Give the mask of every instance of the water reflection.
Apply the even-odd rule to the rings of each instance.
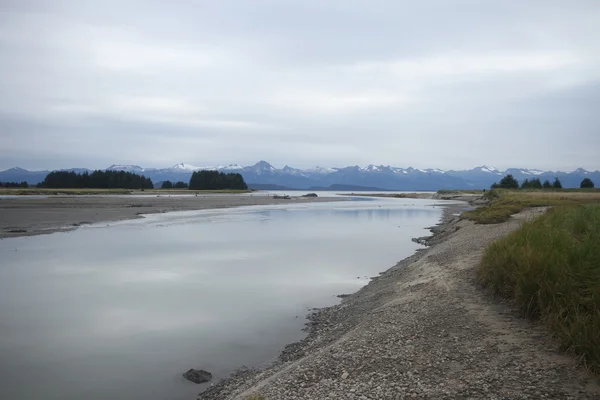
[[[200,387],[182,379],[180,373],[191,367],[207,369],[219,379],[241,365],[259,365],[275,357],[285,344],[300,339],[307,309],[333,304],[338,301],[336,294],[354,292],[375,275],[418,248],[410,239],[424,234],[423,227],[433,225],[441,215],[425,201],[402,202],[395,199],[364,202],[328,203],[275,207],[259,207],[152,215],[147,219],[89,226],[72,232],[0,241],[0,359],[0,398],[91,399],[123,398],[166,399],[194,399]]]

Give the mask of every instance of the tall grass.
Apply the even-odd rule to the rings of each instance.
[[[503,222],[509,219],[510,216],[528,207],[557,206],[585,204],[592,203],[600,203],[600,192],[595,190],[559,191],[532,191],[512,190],[495,189],[486,192],[485,196],[490,202],[490,204],[462,213],[461,218],[469,219],[481,224],[491,224]]]
[[[524,223],[520,229],[490,245],[486,250],[478,270],[478,280],[496,293],[513,300],[525,316],[538,319],[548,326],[567,351],[574,353],[593,371],[600,372],[600,204],[559,207],[532,221]]]

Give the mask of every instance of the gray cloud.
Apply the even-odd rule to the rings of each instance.
[[[596,1],[529,1],[518,4],[502,1],[316,1],[180,1],[168,3],[160,1],[11,1],[2,2],[0,19],[0,169],[18,165],[29,168],[104,167],[112,163],[134,163],[150,166],[167,166],[183,161],[194,164],[252,163],[260,159],[301,167],[376,163],[418,167],[463,168],[483,164],[560,169],[599,168],[597,155],[600,148],[599,88],[600,84],[600,4]]]

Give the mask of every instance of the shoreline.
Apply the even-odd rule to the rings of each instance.
[[[0,198],[0,239],[73,231],[82,225],[106,222],[111,222],[141,218],[145,215],[178,211],[186,211],[229,208],[258,205],[295,204],[322,202],[349,201],[343,197],[293,197],[289,199],[276,199],[267,195],[206,194],[195,196],[180,196],[158,195],[130,196],[126,195],[110,196],[95,195],[87,196],[54,196],[34,198],[25,196],[20,197]]]
[[[475,269],[484,248],[492,241],[518,228],[521,222],[542,213],[543,209],[525,210],[504,223],[493,225],[476,225],[457,216],[457,211],[465,209],[465,204],[446,205],[440,222],[430,229],[432,236],[416,239],[426,246],[374,278],[365,286],[353,294],[341,295],[341,304],[314,310],[307,316],[306,338],[286,346],[275,362],[266,368],[250,369],[243,367],[228,378],[213,385],[198,395],[201,400],[247,399],[255,395],[262,399],[365,399],[420,398],[425,399],[494,398],[551,398],[600,399],[600,381],[577,365],[575,358],[561,353],[556,342],[541,325],[522,318],[512,306],[490,295],[476,282]]]

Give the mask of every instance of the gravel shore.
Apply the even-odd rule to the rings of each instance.
[[[196,210],[258,205],[289,204],[330,201],[345,201],[345,197],[315,198],[294,197],[288,200],[274,198],[265,194],[244,195],[232,194],[225,195],[213,194],[201,194],[197,196],[146,195],[140,196],[119,195],[107,196],[100,195],[86,196],[58,196],[36,197],[20,196],[0,199],[0,239],[11,237],[36,235],[71,230],[83,224],[139,218],[143,214],[161,213],[173,211]]]
[[[578,367],[574,358],[560,353],[558,345],[539,324],[521,318],[511,306],[492,296],[476,283],[475,269],[487,244],[518,228],[522,220],[538,215],[545,210],[537,209],[524,211],[505,223],[494,225],[476,225],[468,221],[459,221],[455,215],[457,208],[446,208],[443,224],[433,229],[434,236],[426,241],[430,246],[394,266],[356,293],[344,298],[340,305],[318,310],[309,316],[308,335],[304,341],[288,346],[274,365],[264,370],[241,370],[230,378],[213,386],[198,397],[204,400],[231,399],[246,399],[255,394],[267,400],[339,399],[600,399],[599,380]]]

